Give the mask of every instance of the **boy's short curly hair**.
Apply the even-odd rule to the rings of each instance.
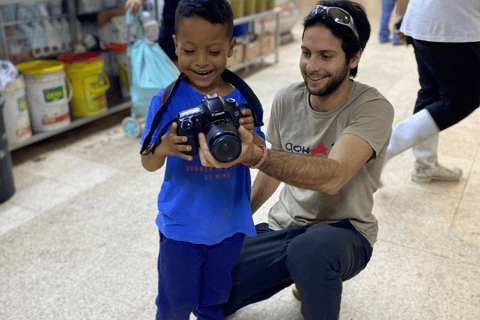
[[[232,39],[233,35],[233,13],[230,4],[225,0],[182,0],[177,7],[175,17],[175,34],[178,34],[178,25],[182,19],[194,16],[200,17],[213,24],[223,24],[227,30],[227,36]]]
[[[353,19],[356,28],[360,39],[357,39],[353,31],[347,26],[335,22],[325,11],[320,14],[309,14],[304,21],[304,30],[311,26],[320,25],[327,27],[334,35],[342,40],[342,48],[346,55],[347,62],[360,50],[364,50],[365,47],[369,39],[371,31],[371,27],[364,9],[360,4],[346,0],[322,0],[316,4],[328,7],[338,7],[343,9],[349,13]],[[353,79],[357,75],[358,67],[350,70],[350,75]]]

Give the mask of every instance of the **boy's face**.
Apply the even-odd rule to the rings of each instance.
[[[181,20],[178,26],[177,34],[174,38],[175,50],[178,57],[178,69],[188,77],[189,83],[192,87],[203,94],[210,94],[217,93],[225,96],[226,84],[220,76],[226,68],[227,58],[232,56],[235,43],[235,39],[227,37],[227,31],[225,26],[221,24],[213,24],[200,17],[194,16]]]

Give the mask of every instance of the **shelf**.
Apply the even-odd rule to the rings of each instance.
[[[260,55],[254,58],[244,61],[237,65],[228,68],[229,70],[234,72],[244,68],[248,68],[250,65],[258,63],[262,61],[266,58],[272,55],[276,55],[276,58],[275,63],[279,62],[278,61],[278,56],[277,58],[278,52],[278,47],[276,47],[273,51],[263,55]]]
[[[35,18],[30,20],[18,20],[7,22],[3,22],[3,26],[6,27],[11,26],[15,26],[21,24],[28,24],[35,21],[51,20],[56,19],[67,18],[69,17],[68,14],[64,14],[60,15],[56,15],[52,16]]]
[[[131,101],[122,98],[109,102],[108,110],[103,113],[98,115],[79,118],[73,119],[69,125],[59,129],[51,131],[39,133],[34,133],[31,138],[15,145],[9,146],[9,150],[12,151],[48,138],[81,126],[94,121],[105,117],[118,112],[131,108]],[[119,102],[120,99],[123,102]]]
[[[234,19],[234,26],[253,21],[258,18],[266,17],[266,16],[279,14],[282,10],[279,8],[274,8],[274,9],[261,12],[246,16],[241,17]]]

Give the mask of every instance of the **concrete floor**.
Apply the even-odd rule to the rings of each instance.
[[[12,152],[16,194],[8,201],[0,205],[0,319],[16,320],[33,319],[154,319],[157,280],[156,263],[158,248],[158,232],[154,222],[156,214],[156,199],[164,172],[149,173],[141,167],[138,140],[125,138],[119,122],[129,113],[121,113],[28,147]],[[420,185],[412,182],[409,176],[414,156],[408,151],[395,158],[385,167],[383,179],[385,187],[376,193],[374,211],[379,220],[380,231],[371,262],[361,274],[345,283],[340,319],[371,320],[399,319],[406,320],[474,320],[480,317],[480,216],[478,208],[480,198],[480,112],[477,111],[461,123],[441,133],[439,150],[440,160],[445,165],[462,167],[464,175],[459,183],[435,183]],[[395,124],[408,117],[412,112],[418,86],[416,66],[412,48],[378,43],[375,16],[371,16],[373,29],[371,39],[361,60],[357,80],[378,88],[395,106]],[[295,42],[281,47],[280,62],[245,78],[263,102],[267,122],[273,96],[281,88],[301,78],[298,65],[302,27],[298,25],[294,30]],[[268,300],[240,310],[227,320],[262,319],[301,320],[300,305],[288,288]],[[254,217],[256,222],[265,221],[268,210],[277,197],[277,192]]]

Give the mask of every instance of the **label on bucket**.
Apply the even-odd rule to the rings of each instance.
[[[48,116],[45,112],[44,115],[41,121],[42,123],[42,125],[50,125],[58,123],[68,119],[70,117],[69,113],[64,114],[59,116],[53,115]]]
[[[18,110],[20,114],[21,113],[27,110],[27,104],[26,95],[21,96],[23,97],[18,98],[17,102],[18,106]]]
[[[26,127],[22,128],[15,131],[15,135],[17,138],[21,138],[30,133],[31,133],[32,130],[30,125],[29,125]]]
[[[64,98],[63,86],[59,86],[54,88],[44,89],[43,94],[44,92],[44,97],[45,103],[49,103],[61,100]]]

